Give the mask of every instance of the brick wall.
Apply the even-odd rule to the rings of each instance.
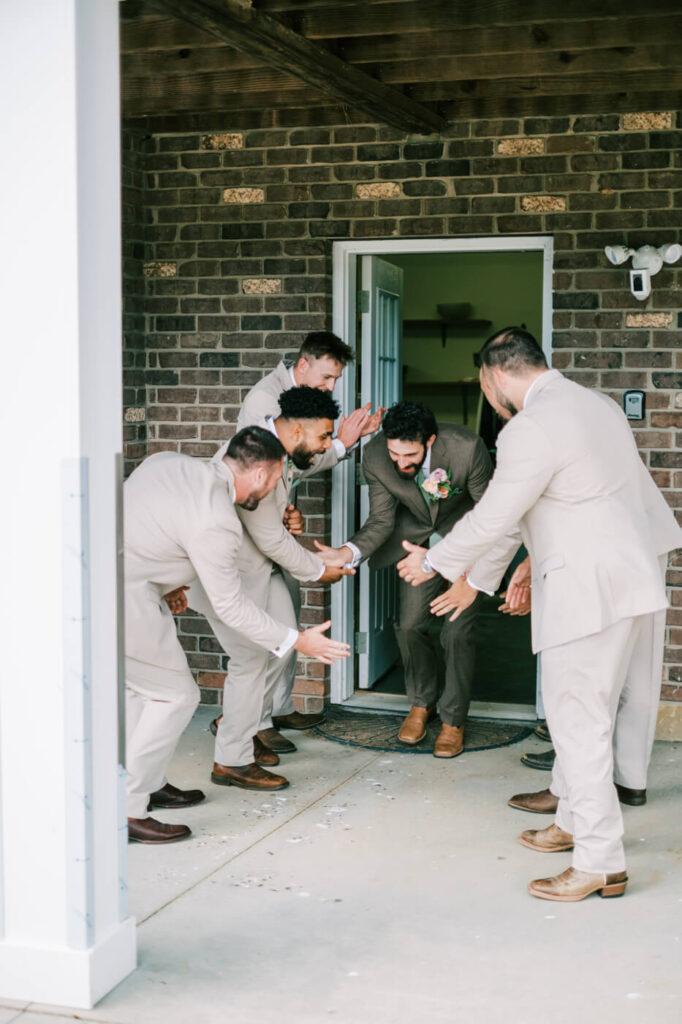
[[[154,149],[155,141],[128,130],[122,133],[122,209],[123,343],[123,407],[124,466],[126,476],[146,454],[146,337],[147,323],[145,263],[152,244],[145,237],[147,222],[153,220],[153,213],[146,201],[147,174],[144,167],[148,148]]]
[[[306,332],[330,325],[332,239],[552,234],[555,246],[554,365],[576,381],[620,397],[628,387],[647,391],[647,420],[633,428],[644,459],[672,507],[682,508],[682,333],[682,267],[666,267],[655,277],[652,297],[643,305],[628,290],[627,268],[612,268],[603,254],[604,244],[657,245],[679,239],[682,225],[682,115],[666,113],[489,120],[456,123],[440,138],[406,137],[393,130],[371,125],[261,130],[215,134],[159,135],[145,141],[140,157],[146,174],[145,214],[147,451],[170,449],[208,457],[233,432],[239,406],[248,388],[298,345]],[[181,639],[209,699],[214,699],[226,665],[218,647],[199,617],[185,616],[180,623]],[[682,556],[668,578],[673,592],[667,639],[664,697],[682,701]],[[309,533],[324,534],[328,512],[323,482],[314,482],[302,501]],[[300,705],[312,710],[326,693],[322,666],[305,665],[299,681]],[[305,623],[321,621],[326,610],[324,592],[310,588],[302,616]],[[141,438],[135,435],[129,455],[138,457]],[[138,396],[139,368],[136,348],[134,380]]]

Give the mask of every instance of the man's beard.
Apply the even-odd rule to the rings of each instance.
[[[303,445],[299,445],[289,454],[296,468],[300,470],[304,470],[309,469],[316,453],[308,449]]]
[[[259,506],[260,498],[254,495],[250,495],[241,502],[238,502],[239,506],[248,511],[253,511]]]
[[[401,470],[396,462],[392,463],[397,474],[401,479],[408,480],[414,480],[422,467],[426,457],[426,449],[424,455],[420,462],[417,464],[412,464],[408,470]]]

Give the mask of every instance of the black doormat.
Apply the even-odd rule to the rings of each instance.
[[[398,751],[408,754],[432,754],[435,741],[440,730],[440,721],[436,718],[428,724],[426,737],[417,746],[407,746],[398,741],[398,731],[405,716],[397,714],[351,711],[331,705],[327,710],[325,721],[314,731],[332,741],[346,745],[381,751]],[[468,719],[464,730],[464,752],[475,751],[505,746],[519,742],[532,734],[532,728],[524,724],[493,720]]]

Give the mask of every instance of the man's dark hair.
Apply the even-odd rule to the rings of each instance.
[[[339,416],[339,405],[332,397],[329,391],[303,386],[290,388],[282,392],[279,398],[279,404],[283,418],[287,420],[314,420],[325,419],[334,420]]]
[[[309,333],[303,342],[298,353],[296,361],[301,358],[320,358],[326,356],[345,366],[354,360],[354,351],[332,332],[319,331]]]
[[[528,368],[547,367],[547,362],[541,347],[532,334],[523,328],[512,326],[496,332],[484,344],[475,361],[477,366],[496,367],[513,374],[521,373]]]
[[[389,439],[408,441],[419,441],[423,446],[430,437],[438,434],[438,427],[433,411],[419,404],[404,401],[396,403],[388,409],[383,418],[382,427],[385,437]]]
[[[236,433],[230,441],[226,451],[226,455],[238,462],[241,468],[246,471],[250,470],[254,465],[264,462],[275,462],[281,460],[286,453],[278,438],[266,429],[256,426],[248,426]]]

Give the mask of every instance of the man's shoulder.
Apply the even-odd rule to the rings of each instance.
[[[438,424],[438,437],[443,443],[460,445],[465,444],[470,446],[475,444],[481,440],[478,434],[466,426],[459,424],[446,422]]]
[[[247,394],[239,414],[239,422],[240,428],[251,425],[261,425],[261,421],[270,416],[276,416],[280,415],[279,396],[287,389],[288,369],[282,361],[277,367],[254,385]]]

